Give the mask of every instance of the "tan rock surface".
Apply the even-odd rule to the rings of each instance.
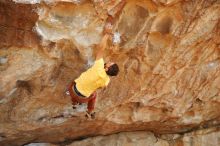
[[[220,145],[220,135],[219,128],[208,128],[210,129],[201,130],[197,130],[193,132],[183,134],[175,134],[157,135],[157,136],[150,132],[140,131],[139,133],[138,131],[134,132],[121,132],[121,133],[104,136],[98,136],[89,138],[82,140],[78,140],[73,142],[69,141],[65,143],[60,144],[40,143],[32,143],[24,146],[57,146],[59,145],[76,146],[119,146],[117,145],[124,146],[216,146]]]
[[[159,138],[154,135],[153,133],[147,132],[124,132],[107,136],[99,136],[79,141],[74,142],[68,145],[69,146],[119,146],[117,145],[124,146],[215,146],[220,145],[220,132],[218,131],[214,131],[210,129],[206,130],[202,130],[182,135],[163,135]]]
[[[191,130],[219,125],[220,121],[219,107],[220,103],[220,63],[220,0],[196,0],[192,1],[172,0],[154,0],[150,1],[138,0],[127,0],[122,12],[117,6],[120,0],[112,2],[108,1],[101,2],[97,1],[80,1],[79,5],[74,2],[61,2],[47,3],[43,2],[35,4],[22,4],[4,0],[0,4],[0,112],[0,145],[20,145],[30,142],[60,142],[92,136],[110,134],[125,131],[148,130],[158,133],[184,133]],[[111,82],[106,89],[99,90],[96,108],[96,120],[85,119],[85,111],[74,110],[71,106],[70,97],[64,96],[64,92],[69,82],[77,77],[93,63],[97,45],[102,37],[103,26],[108,15],[113,15],[119,10],[119,15],[114,16],[113,32],[119,32],[121,36],[121,42],[118,49],[106,48],[105,61],[111,60],[117,62],[121,68],[119,76],[112,78]],[[25,0],[19,2],[31,2]],[[109,47],[113,43],[109,42]]]

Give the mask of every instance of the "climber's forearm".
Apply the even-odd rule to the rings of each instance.
[[[96,55],[96,60],[101,59],[99,58],[103,58],[104,52],[107,46],[107,42],[109,37],[110,36],[106,34],[102,39],[99,45],[98,46],[98,51]]]

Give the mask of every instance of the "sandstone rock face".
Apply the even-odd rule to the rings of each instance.
[[[125,132],[108,136],[100,136],[92,138],[89,138],[85,140],[74,142],[67,146],[79,146],[83,145],[84,146],[93,146],[91,145],[98,146],[118,146],[116,145],[125,146],[216,146],[220,144],[219,137],[220,139],[220,135],[219,131],[208,133],[211,131],[207,130],[200,130],[202,131],[198,131],[191,133],[186,134],[182,136],[180,135],[162,135],[164,136],[158,138],[150,132]]]
[[[215,126],[220,124],[220,115],[219,111],[220,99],[220,0],[195,0],[191,1],[175,0],[129,0],[125,1],[117,0],[113,1],[59,0],[54,1],[44,0],[16,0],[12,1],[2,0],[0,4],[0,109],[0,145],[20,145],[32,142],[50,142],[56,143],[85,138],[91,136],[111,134],[126,131],[148,130],[159,134],[168,133],[184,133],[195,129]],[[113,77],[107,88],[98,91],[98,99],[96,105],[96,118],[92,120],[85,117],[85,108],[81,106],[76,109],[72,108],[70,97],[64,94],[67,85],[89,67],[94,61],[97,45],[103,36],[103,28],[109,15],[113,16],[113,31],[121,36],[119,47],[112,47],[112,41],[108,42],[105,54],[105,61],[111,60],[118,63],[121,72],[117,77]]]
[[[73,142],[63,143],[63,145],[74,146],[118,146],[116,145],[125,146],[216,146],[220,144],[220,135],[219,128],[210,128],[203,130],[199,130],[192,132],[184,134],[185,135],[173,134],[160,135],[155,136],[153,133],[141,131],[142,132],[124,132],[116,134],[114,134],[106,136],[98,136],[90,138],[88,138],[84,140],[80,140]],[[57,146],[56,144],[44,143],[33,143],[29,144],[24,146]],[[70,143],[72,144],[67,144]]]

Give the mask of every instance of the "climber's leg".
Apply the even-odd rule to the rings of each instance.
[[[73,108],[77,108],[76,107],[79,103],[77,99],[77,95],[75,95],[75,92],[73,90],[74,82],[71,82],[67,89],[65,93],[67,94],[65,95],[70,95],[73,107]]]
[[[76,109],[79,104],[79,102],[78,102],[72,98],[72,108],[75,109]]]
[[[91,118],[94,119],[95,117],[95,112],[93,112],[94,108],[95,108],[96,96],[96,92],[95,92],[90,96],[90,100],[88,101],[87,110],[86,116],[87,118]]]
[[[72,97],[71,99],[72,101],[72,105],[76,105],[80,103]]]
[[[96,99],[96,92],[95,92],[91,95],[89,96],[92,97],[88,102],[88,104],[87,108],[89,113],[92,113],[93,109],[94,110]]]
[[[84,103],[88,103],[88,104],[87,108],[89,113],[93,111],[94,109],[96,94],[96,92],[93,93],[93,95],[92,93],[90,97],[86,98],[79,96],[76,92],[74,88],[75,84],[75,82],[72,82],[68,87],[68,91],[70,95],[72,102],[73,108],[75,108],[80,104]]]

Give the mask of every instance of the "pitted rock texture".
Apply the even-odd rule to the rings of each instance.
[[[220,115],[219,111],[220,99],[220,0],[195,0],[191,1],[173,0],[152,0],[146,1],[142,0],[112,1],[60,1],[36,1],[20,0],[10,1],[2,0],[0,4],[0,97],[0,145],[20,145],[31,142],[60,142],[93,136],[110,134],[125,131],[148,130],[158,133],[184,133],[199,128],[204,128],[219,125],[220,121]],[[111,60],[118,63],[120,70],[120,74],[112,79],[107,88],[98,91],[98,100],[96,106],[96,119],[90,120],[85,117],[85,111],[72,109],[70,97],[64,95],[67,85],[89,67],[93,63],[98,44],[103,36],[103,29],[108,15],[112,15],[114,23],[113,31],[121,34],[121,42],[116,49],[109,40],[104,57],[105,61]]]

